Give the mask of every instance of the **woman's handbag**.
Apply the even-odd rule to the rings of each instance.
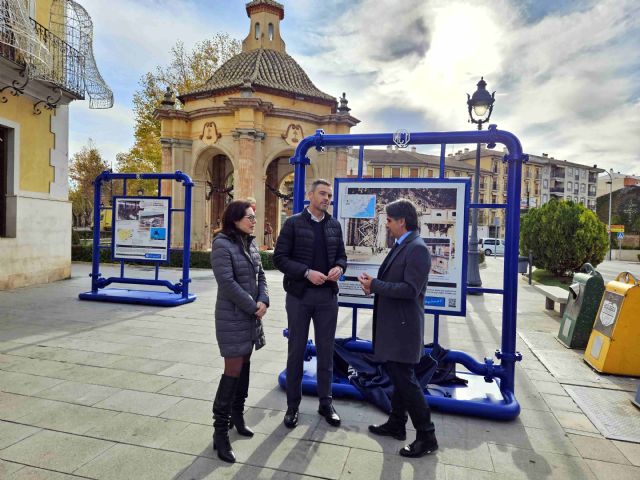
[[[254,344],[256,351],[266,345],[266,340],[263,327],[262,321],[260,317],[255,317],[254,336]]]

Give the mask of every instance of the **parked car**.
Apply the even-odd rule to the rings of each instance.
[[[479,250],[484,251],[485,255],[504,255],[505,247],[505,243],[503,239],[493,238],[480,238],[479,241]]]

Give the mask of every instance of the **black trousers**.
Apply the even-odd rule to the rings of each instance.
[[[385,363],[385,368],[393,384],[394,388],[391,400],[392,408],[392,415],[401,418],[406,421],[406,416],[408,412],[416,431],[434,431],[434,426],[431,420],[431,416],[430,409],[415,375],[414,364],[389,361]]]
[[[286,383],[287,403],[289,407],[298,407],[301,400],[301,383],[303,374],[304,356],[309,335],[310,320],[313,320],[314,325],[317,356],[317,386],[318,396],[321,404],[327,404],[331,402],[331,386],[333,378],[333,353],[338,311],[337,297],[331,288],[306,288],[302,299],[289,294],[286,295],[286,307],[289,333],[288,340],[288,353],[286,375]]]

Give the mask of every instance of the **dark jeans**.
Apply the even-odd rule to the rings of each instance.
[[[389,361],[385,363],[385,368],[392,382],[394,388],[391,400],[392,408],[392,415],[405,419],[408,412],[416,431],[434,431],[434,426],[431,420],[430,409],[415,375],[414,369],[415,365],[413,364]]]
[[[337,297],[330,288],[306,288],[302,299],[289,294],[286,295],[286,307],[289,333],[288,340],[288,352],[286,378],[287,403],[289,407],[298,407],[301,400],[301,386],[304,362],[304,355],[309,335],[310,322],[313,318],[317,356],[317,386],[318,396],[321,404],[331,404],[331,387],[333,376],[333,354],[338,310]]]

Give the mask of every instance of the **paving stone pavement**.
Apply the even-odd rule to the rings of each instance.
[[[381,479],[640,479],[640,445],[605,439],[566,392],[561,381],[536,357],[536,348],[548,352],[549,340],[558,329],[560,316],[544,312],[544,299],[523,281],[519,283],[518,331],[537,341],[525,343],[519,335],[517,344],[524,358],[516,369],[516,395],[523,413],[514,421],[500,422],[433,412],[441,450],[431,456],[411,461],[397,455],[402,442],[370,436],[366,426],[386,416],[370,404],[338,399],[334,401],[344,423],[339,429],[329,426],[316,414],[317,398],[303,397],[300,425],[290,432],[282,424],[286,398],[277,384],[277,375],[285,366],[286,354],[284,297],[280,272],[267,272],[272,304],[264,321],[268,345],[254,354],[247,420],[257,433],[250,440],[230,434],[238,462],[232,466],[219,461],[212,450],[211,403],[223,365],[215,341],[213,318],[216,284],[208,270],[192,270],[192,291],[199,296],[196,302],[173,309],[78,301],[77,294],[89,289],[89,264],[73,264],[73,278],[51,284],[0,292],[0,479],[60,479],[83,478],[116,479]],[[467,318],[441,317],[440,342],[446,347],[467,351],[478,359],[491,355],[500,344],[501,296],[488,295],[469,297]],[[503,259],[489,257],[481,275],[486,286],[501,288]],[[351,310],[341,308],[337,336],[351,335]],[[360,337],[371,338],[371,313],[359,315],[358,331]],[[161,275],[175,281],[181,272],[167,269]],[[427,316],[425,342],[431,341],[432,320]],[[152,269],[136,267],[136,276],[152,276]],[[116,272],[113,267],[103,266],[104,273]]]

